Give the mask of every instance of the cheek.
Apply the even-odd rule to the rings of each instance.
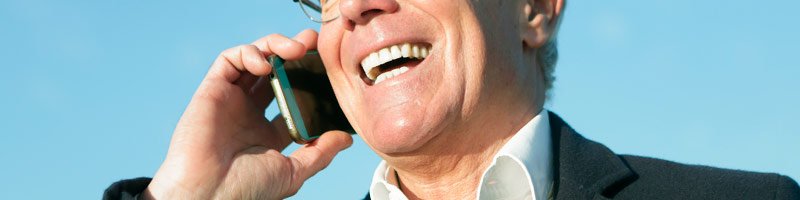
[[[339,61],[340,61],[338,47],[341,43],[340,38],[341,33],[338,33],[333,27],[327,26],[322,26],[319,35],[317,39],[317,48],[320,53],[326,67],[330,71],[332,67],[340,68]]]
[[[448,33],[448,43],[451,44],[448,48],[448,71],[451,87],[458,88],[462,93],[459,95],[462,106],[460,111],[463,117],[469,117],[478,101],[484,87],[484,75],[488,68],[497,67],[491,63],[487,63],[487,47],[485,41],[484,33],[474,18],[471,20],[463,20]]]

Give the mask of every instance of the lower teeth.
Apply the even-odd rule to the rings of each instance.
[[[378,75],[374,82],[374,84],[377,84],[387,79],[395,77],[408,71],[409,69],[408,67],[404,66],[403,67],[397,68],[390,71],[385,72]]]

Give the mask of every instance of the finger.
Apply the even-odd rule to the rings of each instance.
[[[238,71],[245,71],[257,76],[264,76],[271,72],[271,65],[267,62],[266,57],[262,53],[259,48],[254,45],[241,45],[239,47],[227,50],[223,52],[223,56],[229,60]]]
[[[239,78],[235,81],[234,82],[235,85],[239,86],[242,90],[248,92],[246,93],[251,94],[252,87],[256,84],[260,77],[260,76],[253,75],[252,73],[245,71],[244,72],[240,72],[240,74]]]
[[[224,50],[215,61],[208,73],[206,79],[211,79],[220,78],[230,83],[233,83],[242,77],[243,71],[257,76],[263,76],[269,74],[272,69],[270,64],[266,60],[266,59],[259,49],[253,45],[242,45]],[[254,79],[253,81],[248,83],[254,83]]]
[[[308,50],[312,50],[317,49],[317,47],[318,33],[312,29],[307,29],[303,31],[302,31],[293,37],[293,39],[305,45],[307,51]]]
[[[288,132],[288,128],[284,119],[280,114],[270,121],[263,118],[257,120],[263,120],[263,122],[252,123],[257,124],[258,128],[251,129],[255,131],[245,131],[229,136],[242,145],[237,145],[244,148],[248,148],[252,146],[264,146],[270,149],[274,149],[278,151],[283,151],[292,141]],[[255,119],[260,117],[252,117],[249,119]],[[237,149],[238,151],[242,151],[244,149]]]
[[[272,34],[265,37],[259,39],[255,41],[251,44],[257,47],[261,51],[263,55],[267,56],[272,55],[277,55],[284,59],[289,60],[294,60],[302,58],[305,53],[306,49],[305,45],[302,43],[291,39],[285,36],[278,34]]]
[[[329,165],[336,154],[352,145],[352,137],[347,133],[340,131],[330,131],[325,133],[319,138],[312,142],[303,146],[291,154],[289,157],[292,161],[294,168],[293,184],[292,188],[299,188],[305,180],[306,180]]]
[[[255,104],[256,108],[262,110],[266,109],[274,98],[275,97],[270,80],[270,78],[261,76],[250,89],[251,99]]]
[[[289,134],[287,125],[284,118],[279,114],[270,121],[272,129],[271,133],[274,134],[274,138],[270,138],[270,139],[266,144],[269,148],[275,149],[279,151],[283,151],[286,147],[292,143],[292,141]]]

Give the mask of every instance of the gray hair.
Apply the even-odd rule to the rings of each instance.
[[[554,80],[555,82],[554,72],[558,58],[557,42],[556,38],[549,41],[538,50],[536,54],[536,64],[540,66],[541,72],[543,76],[544,81],[545,91],[548,92],[552,87]]]
[[[544,44],[536,53],[536,58],[535,63],[541,67],[541,71],[544,81],[544,85],[545,93],[549,94],[550,89],[553,87],[553,83],[555,79],[554,73],[558,58],[557,41],[556,37],[562,21],[566,8],[567,0],[563,0],[561,15],[556,23],[555,28],[553,31],[551,39]],[[546,95],[548,99],[550,95]]]

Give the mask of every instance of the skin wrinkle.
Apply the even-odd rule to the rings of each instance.
[[[374,26],[384,26],[384,28],[392,28],[390,27],[385,27],[388,25],[378,23],[373,26],[370,26],[366,28],[370,28],[372,29],[376,28]],[[424,105],[435,104],[439,102],[429,102],[427,103],[418,103],[418,105]],[[433,117],[427,116],[421,115],[424,116],[426,120],[428,119],[435,118],[437,117]],[[401,23],[397,25],[404,26],[408,23]],[[371,145],[372,148],[375,149],[375,145]],[[419,143],[416,145],[423,145],[425,144]],[[372,20],[374,21],[370,23],[374,23],[375,20]],[[423,124],[423,126],[429,126]],[[373,126],[373,128],[376,127],[378,126]],[[369,142],[369,143],[373,143],[374,144],[373,142]],[[432,58],[428,58],[429,60]],[[379,113],[381,112],[377,112],[375,113]],[[366,119],[369,120],[369,119],[370,118]],[[369,141],[369,139],[366,140]],[[369,124],[371,123],[366,123]],[[380,21],[379,19],[378,21]],[[427,93],[426,95],[428,95]],[[382,32],[383,34],[383,31]]]
[[[442,118],[446,119],[450,119],[450,121],[454,121],[456,119],[460,118],[460,116],[454,116],[452,111]],[[435,118],[432,113],[426,113],[423,117],[422,121],[428,121],[432,118]],[[412,155],[417,152],[409,152],[405,153],[401,153],[396,156],[404,157],[410,155]],[[439,91],[444,89],[440,87],[435,89],[437,90],[432,94],[447,94]],[[452,74],[457,73],[448,68],[443,69],[446,70],[445,74]],[[446,98],[455,98],[452,96],[445,96],[446,100],[445,102],[458,102]],[[453,51],[458,47],[452,47],[450,48],[445,48],[445,51]],[[446,26],[439,21],[435,21],[438,23],[438,27],[443,27]],[[459,42],[451,42],[449,41],[445,44],[462,44]],[[438,130],[435,130],[435,132],[440,132],[447,128],[442,127]],[[423,12],[423,14],[428,15],[429,18],[434,18],[434,16],[430,16],[427,12]],[[421,100],[417,99],[417,105],[422,105]],[[438,1],[432,1],[430,2],[423,2],[426,3],[441,3]],[[421,146],[427,145],[432,139],[426,143]],[[460,82],[464,80],[456,80],[455,82]],[[465,66],[462,62],[459,66]],[[440,104],[440,102],[434,102],[434,104]],[[401,11],[404,7],[399,7]],[[453,38],[456,39],[462,39],[460,38]],[[456,78],[462,78],[461,76]],[[433,53],[438,53],[437,51]],[[447,84],[449,83],[444,83]],[[466,99],[468,98],[463,98]],[[434,136],[437,137],[439,136]]]
[[[476,161],[490,161],[493,156],[502,146],[483,143],[477,143],[473,141],[473,144],[485,145],[477,148],[482,151],[475,151],[465,154],[459,151],[443,152],[439,154],[430,154],[428,159],[422,159],[431,161],[438,160],[453,160],[450,162],[424,162],[413,169],[423,169],[412,172],[421,176],[405,176],[402,174],[413,174],[400,169],[396,169],[399,173],[403,184],[401,188],[408,188],[412,190],[403,190],[409,198],[414,199],[416,193],[425,194],[442,194],[442,196],[427,196],[425,199],[431,198],[436,199],[467,199],[474,196],[483,171],[492,163],[488,162],[473,162]],[[506,124],[510,127],[508,131],[512,131],[519,130],[533,115],[526,115]],[[470,191],[472,192],[461,193],[463,198],[454,198],[453,188],[464,188],[463,190],[455,189],[455,191]],[[443,182],[440,177],[460,177],[451,182]],[[505,144],[510,138],[510,137],[500,139],[499,144]],[[408,183],[418,183],[414,188],[406,183]],[[487,122],[481,126],[493,126]],[[454,163],[447,165],[442,165],[442,163]],[[466,174],[469,176],[462,176],[459,174]],[[534,112],[529,110],[528,113]]]
[[[526,37],[543,40],[540,27],[530,28],[523,9],[526,1],[504,2],[500,1],[418,0],[397,1],[387,0],[381,2],[341,0],[342,5],[340,18],[321,27],[319,47],[337,96],[344,97],[343,106],[346,115],[364,141],[398,173],[405,194],[412,199],[474,199],[482,173],[491,163],[491,158],[504,144],[542,108],[544,97],[543,77],[535,62],[535,49],[522,41]],[[367,102],[371,86],[366,86],[360,77],[355,77],[353,55],[360,45],[389,41],[407,34],[407,30],[417,30],[413,34],[430,35],[432,52],[419,68],[412,69],[406,77],[425,76],[424,83],[392,87],[395,93],[375,99],[389,101]],[[382,8],[368,6],[384,5],[397,2],[396,9],[372,14],[366,19],[361,15],[365,11]],[[419,23],[399,23],[397,19],[415,20]],[[359,7],[365,10],[344,10]],[[381,106],[370,108],[369,103]]]
[[[178,122],[167,156],[144,195],[161,198],[214,199],[236,199],[252,197],[279,198],[294,194],[309,177],[329,164],[333,156],[353,142],[344,132],[325,133],[313,146],[302,146],[288,157],[280,153],[289,143],[288,135],[254,124],[263,122],[263,106],[255,98],[268,98],[249,92],[256,76],[265,76],[271,67],[261,59],[268,55],[278,55],[288,60],[299,59],[307,47],[318,47],[336,95],[348,119],[367,144],[392,167],[398,170],[408,195],[413,199],[469,199],[473,197],[482,172],[490,164],[489,160],[541,105],[542,89],[532,91],[530,87],[542,88],[542,80],[518,74],[534,70],[537,66],[520,60],[521,52],[538,46],[524,46],[519,50],[519,36],[505,27],[514,24],[520,10],[507,10],[509,2],[453,0],[342,0],[341,17],[323,25],[319,36],[307,30],[292,39],[274,33],[253,43],[228,49],[217,58]],[[419,65],[403,75],[387,80],[387,84],[367,86],[358,72],[358,58],[390,42],[419,42],[430,44],[432,53]],[[539,26],[523,28],[522,39],[529,44],[547,40],[548,26],[546,22]],[[364,12],[382,10],[365,16]],[[520,23],[530,27],[534,23]],[[274,145],[264,140],[279,142]]]

